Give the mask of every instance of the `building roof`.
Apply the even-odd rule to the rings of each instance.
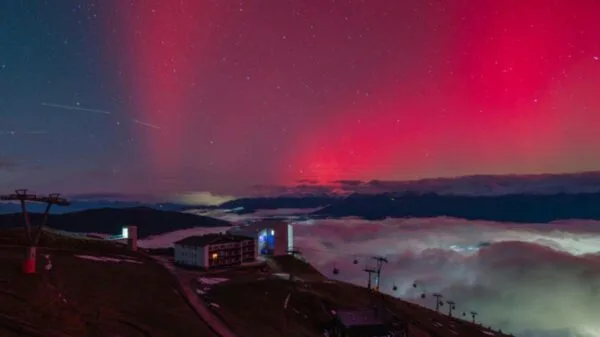
[[[373,308],[363,308],[365,309],[347,310],[337,310],[336,314],[338,318],[343,325],[347,327],[370,326],[379,325],[383,325],[385,324]]]
[[[213,244],[229,243],[242,241],[249,240],[250,238],[243,236],[227,234],[216,233],[213,233],[200,236],[192,236],[179,240],[174,243],[179,245],[200,246],[205,246]]]

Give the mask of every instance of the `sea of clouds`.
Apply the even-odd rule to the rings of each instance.
[[[456,301],[456,314],[461,317],[464,311],[470,320],[470,310],[478,313],[477,319],[485,325],[521,336],[564,336],[585,337],[600,336],[600,254],[600,221],[564,221],[547,224],[514,224],[444,218],[412,219],[388,219],[379,222],[348,218],[297,222],[294,226],[295,246],[303,252],[306,259],[328,276],[366,286],[367,276],[362,270],[366,265],[373,266],[372,255],[385,256],[388,261],[382,272],[381,291],[431,307],[436,306],[431,296],[421,299],[421,294],[442,293],[445,299]],[[165,247],[182,238],[203,233],[224,231],[228,228],[200,228],[177,231],[149,238],[139,243],[144,247]],[[337,275],[331,274],[334,267],[341,272]]]

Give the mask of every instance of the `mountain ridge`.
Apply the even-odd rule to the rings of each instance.
[[[600,220],[600,193],[585,193],[571,194],[563,193],[551,195],[534,195],[470,196],[442,195],[432,193],[426,194],[406,193],[399,196],[393,193],[373,195],[357,193],[323,208],[312,214],[316,217],[359,217],[371,220],[379,220],[388,217],[433,217],[444,216],[474,220],[484,220],[504,222],[537,223],[546,223],[558,220],[575,219]]]
[[[47,226],[60,230],[75,232],[109,233],[120,234],[123,226],[132,225],[138,226],[138,237],[143,238],[149,236],[177,230],[195,227],[226,227],[232,224],[224,220],[203,216],[171,211],[161,211],[146,207],[134,207],[130,208],[108,208],[92,209],[68,213],[56,214],[49,214]],[[23,226],[23,216],[19,213],[12,213],[8,214],[0,214],[0,228]],[[30,218],[33,225],[41,221],[42,213],[30,213]]]
[[[367,193],[371,194],[412,192],[419,193],[435,193],[445,195],[468,195],[479,196],[517,194],[551,194],[566,193],[571,194],[600,192],[600,171],[590,171],[588,172],[560,174],[498,175],[472,175],[448,178],[430,178],[415,180],[400,181],[382,180],[361,181],[357,180],[341,180],[326,184],[320,184],[304,181],[294,186],[285,187],[278,187],[278,191],[287,196],[297,194],[301,195],[314,193],[346,195],[354,193]]]

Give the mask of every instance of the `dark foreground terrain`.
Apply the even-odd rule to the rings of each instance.
[[[332,310],[369,308],[383,300],[383,309],[399,321],[408,323],[409,336],[453,337],[502,336],[506,335],[460,319],[454,318],[417,305],[388,296],[375,295],[365,288],[343,282],[332,280],[321,274],[309,264],[291,256],[282,256],[269,260],[271,275],[256,272],[253,276],[239,270],[226,272],[216,271],[213,276],[229,280],[215,285],[204,296],[207,302],[219,305],[213,311],[232,327],[239,336],[250,337],[271,336],[275,337],[310,336],[323,336],[324,329],[330,327],[333,317]],[[294,274],[294,282],[281,275]],[[288,308],[283,305],[289,295]]]
[[[38,257],[38,275],[23,275],[20,268],[24,254],[22,230],[5,229],[0,232],[0,330],[1,337],[20,336],[53,337],[118,336],[128,337],[157,336],[216,336],[201,320],[177,291],[175,281],[167,271],[153,261],[140,254],[132,253],[117,245],[106,242],[62,237],[49,233],[43,235]],[[44,254],[49,254],[53,267],[49,272],[44,270],[45,261]],[[75,255],[89,256],[93,258],[110,257],[111,261],[100,261],[80,258]]]
[[[64,337],[155,336],[159,337],[216,336],[213,332],[190,307],[178,290],[179,286],[172,275],[144,253],[131,253],[118,243],[87,239],[76,239],[55,234],[50,231],[44,232],[39,250],[38,275],[23,275],[21,270],[24,248],[23,232],[21,228],[0,230],[0,336]],[[410,336],[450,337],[505,336],[501,333],[388,296],[377,296],[365,288],[330,279],[320,273],[309,264],[292,256],[271,258],[261,265],[206,272],[192,270],[187,273],[207,278],[223,278],[224,282],[203,287],[194,277],[190,278],[194,288],[205,288],[200,296],[213,313],[241,337],[265,337],[322,336],[325,329],[331,327],[333,316],[332,309],[372,308],[373,303],[384,303],[382,310],[408,325]],[[53,268],[46,272],[46,253],[50,256]],[[283,305],[289,295],[288,306]]]
[[[223,227],[231,225],[229,222],[209,217],[195,215],[172,211],[163,211],[145,207],[134,207],[130,208],[111,208],[91,209],[69,213],[49,214],[47,226],[55,229],[76,232],[120,234],[123,226],[134,225],[138,226],[138,234],[140,238],[186,228],[201,227]],[[0,214],[0,228],[17,227],[23,225],[23,217],[20,212],[6,214]],[[33,224],[39,223],[42,219],[42,214],[31,212],[30,217]],[[0,204],[2,206],[7,204]]]

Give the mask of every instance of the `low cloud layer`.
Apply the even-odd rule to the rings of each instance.
[[[600,309],[600,256],[596,253],[600,248],[600,222],[588,221],[564,221],[547,224],[513,224],[442,218],[426,219],[390,219],[374,222],[358,219],[321,220],[296,223],[294,227],[296,245],[308,260],[328,276],[366,286],[367,276],[362,270],[366,264],[372,265],[371,255],[385,256],[390,262],[384,266],[381,283],[381,291],[405,298],[432,308],[435,304],[430,295],[421,300],[420,295],[438,292],[457,303],[455,313],[460,316],[473,310],[479,313],[477,318],[485,325],[521,336],[562,336],[587,337],[600,336],[600,320],[596,317]],[[167,246],[175,240],[198,232],[221,231],[225,228],[212,229],[191,229],[153,238],[140,244],[153,247]],[[340,269],[339,275],[331,274],[334,266]],[[392,289],[394,284],[399,288],[395,293]]]
[[[205,192],[192,192],[179,195],[171,199],[174,202],[178,202],[184,204],[193,205],[216,206],[236,198],[232,196],[218,195],[203,191]]]
[[[596,336],[600,334],[600,321],[596,318],[600,309],[600,256],[595,253],[600,247],[600,223],[577,221],[540,225],[507,224],[487,222],[476,222],[453,219],[436,218],[432,219],[392,219],[376,222],[360,220],[329,220],[302,223],[295,226],[296,244],[305,254],[306,258],[331,277],[334,266],[340,269],[339,278],[364,285],[367,279],[362,269],[366,263],[372,265],[371,255],[383,255],[390,261],[384,268],[381,287],[382,291],[409,299],[432,308],[435,303],[430,296],[421,299],[420,294],[438,292],[457,303],[457,315],[475,310],[484,324],[523,336]],[[399,287],[397,292],[392,291],[394,283]],[[355,255],[359,263],[353,264]],[[418,288],[411,287],[414,281]]]
[[[143,248],[151,248],[151,249],[172,247],[173,243],[193,235],[201,235],[213,233],[223,233],[230,229],[229,227],[207,227],[203,228],[198,228],[184,229],[157,235],[152,236],[139,240],[138,245]]]
[[[193,209],[185,210],[184,213],[193,214],[218,218],[232,223],[236,223],[251,220],[257,220],[270,217],[290,217],[306,215],[317,211],[323,208],[306,208],[302,209],[281,208],[277,209],[261,209],[249,214],[239,214],[229,210],[217,209]]]

